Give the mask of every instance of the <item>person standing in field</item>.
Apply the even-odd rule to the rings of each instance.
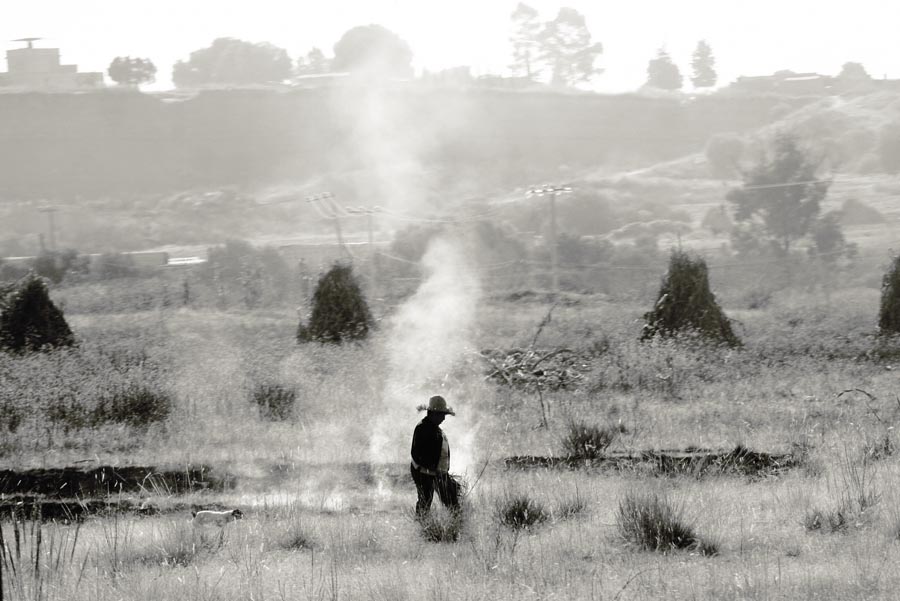
[[[429,514],[435,490],[443,505],[453,512],[458,511],[460,506],[460,494],[459,483],[449,474],[450,460],[450,451],[448,439],[440,427],[447,415],[455,415],[453,409],[448,406],[446,400],[439,394],[430,398],[427,406],[423,405],[418,407],[419,411],[426,410],[427,414],[415,428],[411,448],[411,474],[417,488],[416,517],[422,518]]]

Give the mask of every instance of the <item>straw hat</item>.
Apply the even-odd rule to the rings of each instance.
[[[416,410],[421,411],[425,410],[452,415],[455,415],[455,411],[450,407],[447,404],[446,400],[440,395],[430,397],[428,405],[420,405]]]

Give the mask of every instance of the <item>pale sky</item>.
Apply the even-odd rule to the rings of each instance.
[[[114,56],[149,57],[158,68],[158,88],[169,88],[172,64],[219,37],[234,37],[254,42],[266,41],[286,49],[293,59],[317,45],[330,57],[333,45],[346,30],[358,25],[381,24],[409,42],[417,70],[469,65],[474,75],[508,72],[510,15],[517,2],[504,0],[328,0],[319,2],[270,0],[5,0],[0,5],[0,37],[4,50],[22,46],[10,40],[23,37],[45,37],[37,46],[60,48],[64,64],[77,64],[81,71],[105,71]],[[534,0],[525,3],[537,8],[545,21],[554,17],[560,6],[570,6],[585,15],[594,41],[602,42],[605,51],[597,64],[606,70],[593,81],[597,90],[620,91],[638,88],[645,80],[647,61],[664,45],[688,81],[691,55],[699,38],[711,43],[721,83],[728,83],[739,75],[765,75],[779,69],[836,74],[845,61],[861,62],[873,77],[900,77],[900,5],[894,0],[856,0],[847,3],[822,0],[617,0],[602,2],[596,0]]]

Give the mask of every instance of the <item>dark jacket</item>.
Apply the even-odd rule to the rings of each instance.
[[[440,427],[429,420],[426,417],[416,426],[414,431],[411,450],[411,455],[413,462],[419,466],[431,471],[437,471],[441,455],[443,440],[443,436]]]

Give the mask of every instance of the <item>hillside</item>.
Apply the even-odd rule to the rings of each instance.
[[[521,179],[554,175],[562,165],[574,169],[601,164],[636,166],[680,156],[701,148],[709,136],[718,132],[748,131],[770,122],[773,109],[787,102],[776,97],[702,97],[694,98],[528,92],[486,89],[450,90],[411,84],[382,89],[344,86],[286,91],[250,89],[209,90],[190,95],[149,95],[115,90],[78,94],[0,94],[0,200],[27,197],[69,198],[145,192],[161,193],[198,187],[260,185],[287,180],[301,181],[329,173],[410,163],[440,172],[429,184],[444,189],[463,177],[489,184],[517,184]],[[786,101],[795,109],[810,99],[798,98]]]

